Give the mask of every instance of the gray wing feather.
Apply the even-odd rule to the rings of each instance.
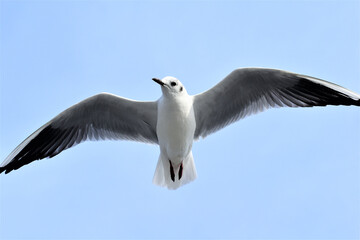
[[[26,139],[5,159],[0,168],[0,173],[4,171],[7,173],[33,161],[48,157],[52,157],[64,150],[87,140],[124,139],[158,144],[156,132],[157,114],[157,102],[143,102],[130,100],[106,93],[102,93],[88,98],[64,111],[51,120],[36,131]]]
[[[247,116],[267,109],[273,107],[305,107],[335,105],[355,105],[360,106],[360,95],[335,84],[319,79],[307,76],[274,69],[252,68],[244,68],[235,70],[231,73],[222,81],[212,88],[205,92],[194,96],[194,107],[196,122],[195,139],[206,136],[226,126],[231,123]]]

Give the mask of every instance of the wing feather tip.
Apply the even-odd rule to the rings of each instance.
[[[4,167],[0,167],[0,173],[1,175],[4,171],[4,174],[7,174],[13,170],[15,169],[9,168],[6,166]]]

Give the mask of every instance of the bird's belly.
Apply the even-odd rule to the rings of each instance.
[[[167,155],[168,159],[175,163],[180,163],[187,157],[191,150],[195,129],[195,119],[193,113],[183,116],[179,115],[179,113],[173,113],[169,112],[165,117],[159,117],[157,125],[157,131],[160,148],[162,153]]]

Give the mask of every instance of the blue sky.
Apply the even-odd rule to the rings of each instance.
[[[359,239],[360,217],[360,109],[355,107],[328,107],[303,109],[273,109],[244,119],[194,144],[193,151],[199,179],[173,192],[151,184],[159,152],[158,146],[125,141],[87,142],[65,151],[54,158],[35,162],[7,175],[0,175],[0,239],[169,239],[229,238],[243,239]],[[180,79],[191,95],[207,90],[236,68],[253,66],[283,69],[325,79],[360,93],[360,1],[187,1],[183,2],[151,1],[0,1],[1,32],[0,131],[0,157],[1,161],[26,137],[61,111],[85,98],[100,92],[108,92],[138,100],[154,100],[160,97],[161,90],[150,78],[171,75]]]

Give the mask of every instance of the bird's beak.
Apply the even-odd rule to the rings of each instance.
[[[156,78],[153,78],[151,79],[162,86],[164,86],[164,81],[163,83],[160,79]]]

